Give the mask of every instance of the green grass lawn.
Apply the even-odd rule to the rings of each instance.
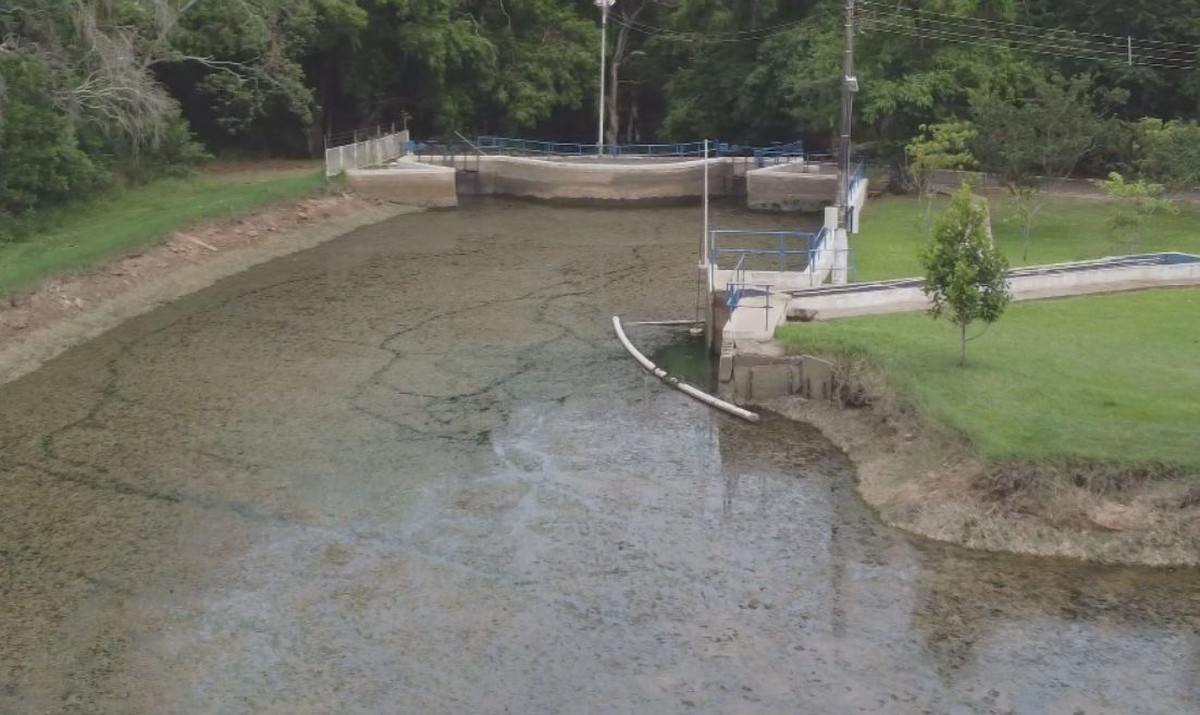
[[[157,242],[175,230],[203,220],[233,217],[274,202],[297,199],[325,185],[323,174],[306,163],[302,168],[273,168],[261,171],[241,169],[209,172],[187,179],[167,179],[117,192],[64,210],[50,222],[51,228],[14,243],[0,243],[0,296],[30,287],[48,276],[101,263]]]
[[[1165,463],[1200,468],[1200,301],[1200,289],[1162,290],[1016,304],[979,339],[971,343],[970,366],[959,368],[957,335],[953,326],[920,313],[884,315],[781,327],[778,336],[789,349],[865,354],[886,370],[901,393],[912,399],[922,415],[965,433],[985,456],[1033,458],[1077,457],[1124,463]]]
[[[1027,261],[1021,261],[1021,227],[1010,219],[1009,198],[994,194],[990,201],[994,233],[997,243],[1014,267],[1143,252],[1168,251],[1200,252],[1200,206],[1180,204],[1180,212],[1174,215],[1160,214],[1148,219],[1139,242],[1131,244],[1113,235],[1106,224],[1111,211],[1103,201],[1054,197],[1042,210],[1034,224]],[[890,196],[869,201],[862,214],[862,232],[851,239],[857,280],[877,280],[921,275],[917,251],[924,238],[922,227],[924,210],[915,197]],[[945,207],[948,200],[935,201],[934,212]]]

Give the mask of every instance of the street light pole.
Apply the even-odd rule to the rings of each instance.
[[[602,156],[604,152],[605,101],[606,48],[606,33],[608,13],[610,7],[614,4],[616,0],[594,0],[594,4],[601,8],[600,70],[599,79],[598,137],[597,142],[598,156]]]

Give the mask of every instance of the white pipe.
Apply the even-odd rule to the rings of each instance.
[[[669,375],[658,367],[634,347],[625,334],[618,316],[613,316],[612,321],[614,329],[618,338],[627,351],[640,363],[643,368],[663,381],[699,401],[751,422],[757,423],[760,418],[757,414],[731,404],[699,390]]]
[[[666,326],[693,325],[703,322],[698,320],[686,319],[679,319],[677,320],[655,320],[631,322],[630,325],[641,326]]]

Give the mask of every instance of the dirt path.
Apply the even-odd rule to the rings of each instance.
[[[382,203],[348,195],[328,195],[268,207],[240,219],[208,222],[179,231],[161,244],[96,268],[51,279],[31,292],[17,294],[0,305],[0,384],[20,377],[74,345],[94,337],[124,321],[257,264],[328,241],[357,228],[418,209]],[[223,163],[212,170],[222,174],[243,173],[252,169],[240,164]]]

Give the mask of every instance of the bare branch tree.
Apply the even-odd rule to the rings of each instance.
[[[94,121],[111,131],[124,135],[135,153],[161,140],[177,108],[173,100],[155,75],[154,68],[161,64],[194,63],[237,79],[235,84],[267,85],[285,93],[296,90],[287,81],[277,41],[265,8],[249,0],[237,0],[247,22],[261,28],[269,43],[264,56],[235,61],[180,51],[171,41],[187,13],[208,0],[132,0],[141,6],[149,23],[142,25],[122,25],[114,19],[110,0],[69,0],[42,8],[1,8],[0,12],[17,16],[20,33],[4,38],[0,52],[23,52],[36,57],[65,82],[52,95],[60,107],[74,122]]]

